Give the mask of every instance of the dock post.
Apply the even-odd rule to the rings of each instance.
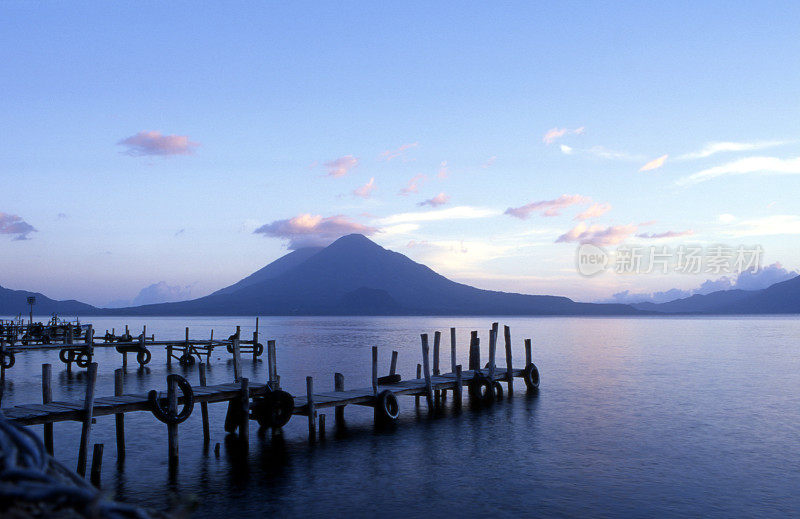
[[[52,392],[51,369],[51,364],[42,364],[42,400],[44,405],[52,402]],[[47,422],[44,426],[44,440],[45,448],[48,454],[53,455],[54,451],[53,424]]]
[[[210,333],[209,345],[206,354],[206,363],[210,365],[210,361],[214,346],[213,347],[213,342],[214,330],[212,329]]]
[[[170,368],[172,364],[173,348],[171,342],[167,344],[167,367]],[[143,333],[142,337],[143,341],[141,342],[144,342],[144,330]]]
[[[319,437],[320,441],[324,441],[325,440],[326,428],[326,418],[325,420],[326,415],[324,414],[320,414],[319,417]]]
[[[434,406],[431,377],[429,354],[430,354],[427,334],[421,334],[423,363],[423,370],[425,379],[426,397],[427,407],[429,412],[433,411]]]
[[[268,340],[267,346],[268,364],[268,369],[269,385],[272,390],[277,390],[276,375],[276,357],[275,340]]]
[[[118,462],[124,460],[125,456],[125,444],[124,421],[124,413],[116,413],[115,418],[116,444],[117,452],[117,458]],[[115,369],[115,378],[114,395],[117,397],[124,395],[124,373],[123,369]]]
[[[455,375],[456,373],[454,392],[454,402],[457,407],[461,407],[462,403],[462,386],[463,382],[462,375],[462,366],[458,364],[455,368]]]
[[[233,341],[233,352],[234,374],[234,381],[237,382],[241,379],[241,369],[240,362],[241,364],[240,353],[240,345],[239,341],[240,333],[240,326],[237,326]]]
[[[178,424],[167,424],[168,434],[168,452],[170,469],[174,469],[177,465],[179,454],[178,429]],[[168,416],[176,416],[178,412],[177,395],[177,382],[168,376],[167,402],[168,404]]]
[[[457,363],[456,338],[456,328],[451,326],[450,331],[450,341],[451,363],[451,372],[455,372],[455,370]]]
[[[71,345],[74,343],[74,331],[72,326],[70,326],[68,330],[67,337],[68,344]],[[67,373],[70,374],[72,373],[72,360],[68,360],[67,365]]]
[[[489,352],[489,362],[488,373],[490,380],[494,380],[496,352],[497,336],[497,323],[494,323],[490,331]]]
[[[241,421],[239,425],[239,430],[240,440],[246,452],[249,447],[249,406],[250,402],[249,391],[249,382],[248,378],[244,377],[241,380],[240,398],[241,402]]]
[[[378,349],[375,345],[372,348],[372,384],[373,396],[377,396],[378,384]]]
[[[258,322],[259,320],[257,316],[256,321],[256,327],[253,333],[253,359],[254,363],[256,362],[258,358],[257,349],[258,340],[259,336],[258,327]]]
[[[477,331],[472,331],[471,334],[468,370],[480,370],[480,341]]]
[[[418,379],[422,378],[422,368],[421,364],[417,364],[416,375],[416,379]],[[419,395],[415,395],[415,406],[419,408],[420,402],[420,397]]]
[[[307,405],[308,417],[309,439],[310,444],[316,442],[316,412],[313,397],[313,377],[306,377],[307,387]]]
[[[504,327],[505,353],[506,359],[506,373],[508,392],[508,397],[511,398],[513,394],[513,373],[512,350],[510,330],[510,326],[506,325]]]
[[[91,428],[93,416],[94,395],[98,364],[92,363],[88,366],[87,375],[87,384],[85,396],[83,417],[81,434],[78,457],[77,473],[84,478],[86,474],[86,467]]]
[[[389,375],[395,375],[396,373],[398,356],[398,352],[396,351],[392,351],[392,355],[391,359],[390,370]]]
[[[210,431],[208,409],[208,402],[200,402],[201,409],[204,445],[207,446],[210,442]],[[206,363],[200,363],[198,368],[199,372],[200,386],[204,388],[207,384],[206,367]]]
[[[524,341],[525,347],[526,363],[526,367],[532,363],[532,350],[531,339],[525,339]]]
[[[343,374],[339,373],[334,373],[334,385],[335,391],[340,392],[344,392],[344,378]],[[335,422],[337,426],[343,425],[344,421],[344,410],[345,406],[335,406]]]
[[[437,377],[440,373],[440,352],[441,332],[437,330],[434,334],[433,361],[433,375]],[[441,393],[438,389],[435,392],[435,402],[440,402]]]
[[[104,444],[94,444],[93,449],[90,479],[93,486],[100,488],[101,480],[101,472]]]
[[[184,355],[191,355],[189,337],[189,327],[186,327],[185,330],[184,352]]]

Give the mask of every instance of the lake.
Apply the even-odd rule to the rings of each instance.
[[[110,497],[158,509],[197,505],[193,517],[311,516],[394,517],[452,516],[473,517],[578,517],[797,516],[800,512],[800,320],[794,317],[710,318],[507,318],[499,321],[511,327],[515,366],[523,367],[523,338],[533,338],[533,358],[541,373],[541,391],[530,396],[517,378],[514,396],[485,409],[454,411],[449,400],[440,416],[428,417],[424,401],[415,409],[414,397],[400,397],[400,420],[389,430],[373,429],[371,408],[347,406],[347,431],[336,435],[329,409],[326,441],[309,446],[306,417],[294,416],[281,438],[262,437],[252,421],[249,453],[243,460],[222,430],[226,404],[211,404],[212,449],[204,452],[199,407],[180,427],[180,468],[172,479],[167,468],[166,427],[147,412],[126,414],[127,459],[117,467],[112,416],[98,418],[90,441],[105,444],[102,485]],[[429,317],[275,317],[260,319],[261,340],[275,339],[282,386],[293,394],[305,393],[305,376],[314,376],[316,391],[333,390],[333,372],[343,372],[347,388],[370,386],[370,347],[379,346],[381,375],[387,373],[392,349],[399,351],[399,373],[411,379],[421,358],[420,333],[443,332],[443,366],[449,366],[449,326],[457,327],[459,362],[466,367],[470,330],[480,330],[483,362],[487,359],[489,319]],[[16,366],[8,371],[3,406],[41,401],[41,363],[53,364],[54,399],[82,401],[85,381],[81,368],[69,376],[54,352],[18,353]],[[256,319],[236,317],[146,318],[92,318],[97,334],[129,324],[135,336],[144,323],[157,339],[182,338],[187,325],[193,338],[226,337],[240,324],[245,338],[251,334]],[[165,351],[155,350],[147,370],[141,371],[132,359],[125,377],[126,393],[166,387]],[[55,457],[74,468],[81,425],[60,423],[56,424]],[[98,396],[113,395],[113,374],[122,357],[112,349],[97,349]],[[223,350],[211,358],[209,384],[232,382],[232,364]],[[264,382],[268,363],[243,357],[243,375]],[[173,362],[173,371],[197,384],[197,366],[183,368]],[[500,341],[497,365],[504,366],[504,350]],[[220,457],[214,456],[214,444],[221,443]]]

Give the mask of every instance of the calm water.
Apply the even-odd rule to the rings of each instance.
[[[500,323],[511,325],[515,359],[524,360],[523,337],[534,339],[534,357],[543,378],[539,396],[527,396],[519,379],[514,397],[477,412],[466,407],[460,414],[447,406],[441,416],[428,417],[423,406],[415,410],[414,397],[401,397],[401,419],[394,430],[374,431],[369,408],[347,407],[347,433],[336,436],[329,411],[327,441],[308,446],[306,417],[294,417],[286,428],[284,441],[261,437],[252,421],[250,455],[241,460],[222,429],[225,404],[211,404],[212,445],[222,443],[221,456],[203,450],[199,408],[180,427],[180,469],[173,479],[168,476],[165,427],[148,412],[126,414],[128,454],[124,464],[116,466],[113,417],[98,417],[91,442],[106,444],[102,485],[111,497],[160,509],[197,502],[196,517],[309,516],[391,516],[576,517],[797,516],[800,512],[800,320],[792,318],[733,318],[712,319],[672,318],[510,318]],[[381,369],[387,372],[392,348],[399,351],[399,373],[411,377],[420,358],[419,333],[440,330],[444,333],[443,365],[449,365],[449,326],[457,326],[460,362],[465,366],[469,331],[480,329],[485,362],[488,319],[477,318],[261,318],[261,337],[277,339],[279,372],[284,387],[295,395],[305,392],[305,376],[313,375],[317,390],[332,390],[334,371],[343,372],[347,387],[369,386],[371,346],[379,345]],[[69,378],[53,352],[31,352],[17,356],[17,365],[8,372],[3,406],[39,401],[41,363],[52,362],[56,399],[81,400],[84,388],[82,369]],[[239,323],[250,334],[255,320],[216,318],[99,318],[92,321],[99,333],[128,324],[136,331],[143,324],[159,338],[181,338],[188,323],[192,337],[206,337],[213,327],[216,337],[228,336]],[[133,363],[125,377],[126,391],[136,392],[165,387],[165,353],[157,350],[145,373]],[[56,458],[75,466],[79,424],[56,424]],[[113,370],[122,364],[114,349],[98,349],[98,395],[113,394]],[[210,384],[232,381],[232,366],[222,354],[214,356],[209,370]],[[252,380],[265,380],[267,363],[244,360],[243,373]],[[174,368],[195,384],[198,368]]]

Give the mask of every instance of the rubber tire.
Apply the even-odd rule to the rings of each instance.
[[[385,422],[392,422],[396,421],[399,415],[399,403],[397,398],[391,390],[383,390],[377,397],[375,410],[376,408],[379,418]]]
[[[91,363],[91,355],[87,352],[79,352],[75,359],[76,365],[81,368],[87,368]]]
[[[59,358],[63,363],[67,364],[75,360],[74,351],[69,349],[61,349],[59,353]]]
[[[503,397],[504,391],[502,386],[499,381],[495,381],[493,382],[494,392],[494,396],[495,400],[499,401],[503,399]]]
[[[538,390],[540,382],[540,377],[538,368],[532,363],[526,366],[523,372],[523,379],[526,385],[529,390]]]
[[[2,354],[2,365],[4,369],[9,369],[13,367],[15,363],[15,355],[13,351],[3,351]]]
[[[253,346],[254,348],[254,352],[257,357],[261,356],[263,354],[264,348],[263,344],[259,343],[257,343]]]
[[[163,406],[158,396],[158,390],[151,390],[148,394],[148,399],[151,407],[151,411],[156,418],[163,423],[172,425],[179,424],[186,420],[192,413],[194,406],[194,394],[191,386],[186,379],[176,374],[171,374],[167,376],[168,385],[170,380],[174,380],[182,394],[184,400],[182,410],[174,417],[168,416],[168,409]]]
[[[294,399],[292,395],[287,392],[280,390],[270,392],[259,398],[254,400],[252,410],[252,416],[256,419],[260,426],[265,427],[279,428],[285,426],[291,419],[294,409]]]
[[[145,348],[144,350],[140,350],[137,354],[136,359],[140,366],[143,366],[149,363],[151,359],[151,352]]]
[[[472,379],[470,381],[468,385],[468,391],[471,401],[478,403],[490,403],[494,401],[494,390],[492,381],[486,376],[482,374],[478,374]]]
[[[179,363],[184,366],[190,366],[194,365],[195,361],[195,360],[194,356],[189,353],[184,353],[179,359]]]

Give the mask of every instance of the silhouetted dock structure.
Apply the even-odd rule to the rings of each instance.
[[[199,364],[199,385],[193,386],[178,374],[167,375],[167,390],[130,394],[124,392],[122,369],[115,371],[115,395],[95,398],[97,363],[88,365],[86,394],[83,402],[52,401],[51,370],[49,363],[42,366],[42,403],[21,405],[2,409],[4,417],[23,425],[45,425],[44,440],[47,451],[53,452],[53,424],[66,421],[80,421],[82,426],[78,458],[78,474],[85,475],[92,423],[97,417],[115,415],[117,458],[125,457],[124,415],[129,412],[148,411],[167,426],[167,450],[171,467],[178,462],[178,426],[191,415],[197,403],[201,407],[204,442],[207,446],[210,441],[209,404],[226,402],[228,406],[224,427],[227,433],[236,434],[245,448],[249,441],[249,421],[256,420],[262,427],[278,430],[287,424],[293,415],[307,416],[310,443],[325,438],[325,415],[318,412],[333,407],[336,426],[344,424],[344,409],[348,404],[373,407],[376,425],[391,423],[399,417],[399,396],[414,396],[418,407],[420,397],[425,397],[428,411],[432,412],[448,391],[452,393],[454,405],[461,406],[463,388],[467,386],[470,402],[477,405],[488,405],[504,397],[501,382],[506,382],[507,397],[512,397],[514,380],[521,377],[529,391],[537,391],[539,386],[539,371],[532,361],[531,339],[525,339],[525,363],[523,368],[513,368],[510,329],[504,326],[505,350],[505,367],[495,366],[498,326],[495,322],[489,333],[489,362],[480,367],[480,343],[477,330],[471,333],[468,370],[457,364],[456,329],[450,328],[450,371],[442,373],[440,369],[441,333],[434,333],[432,356],[428,334],[421,334],[422,362],[418,365],[416,378],[404,381],[397,371],[398,351],[393,351],[388,375],[378,376],[378,348],[372,347],[372,383],[370,387],[345,389],[343,374],[334,373],[334,391],[314,392],[314,379],[307,376],[305,392],[295,396],[282,389],[277,371],[275,341],[267,341],[268,370],[266,383],[252,382],[241,376],[238,345],[234,341],[234,382],[208,386],[206,382],[206,364]]]

